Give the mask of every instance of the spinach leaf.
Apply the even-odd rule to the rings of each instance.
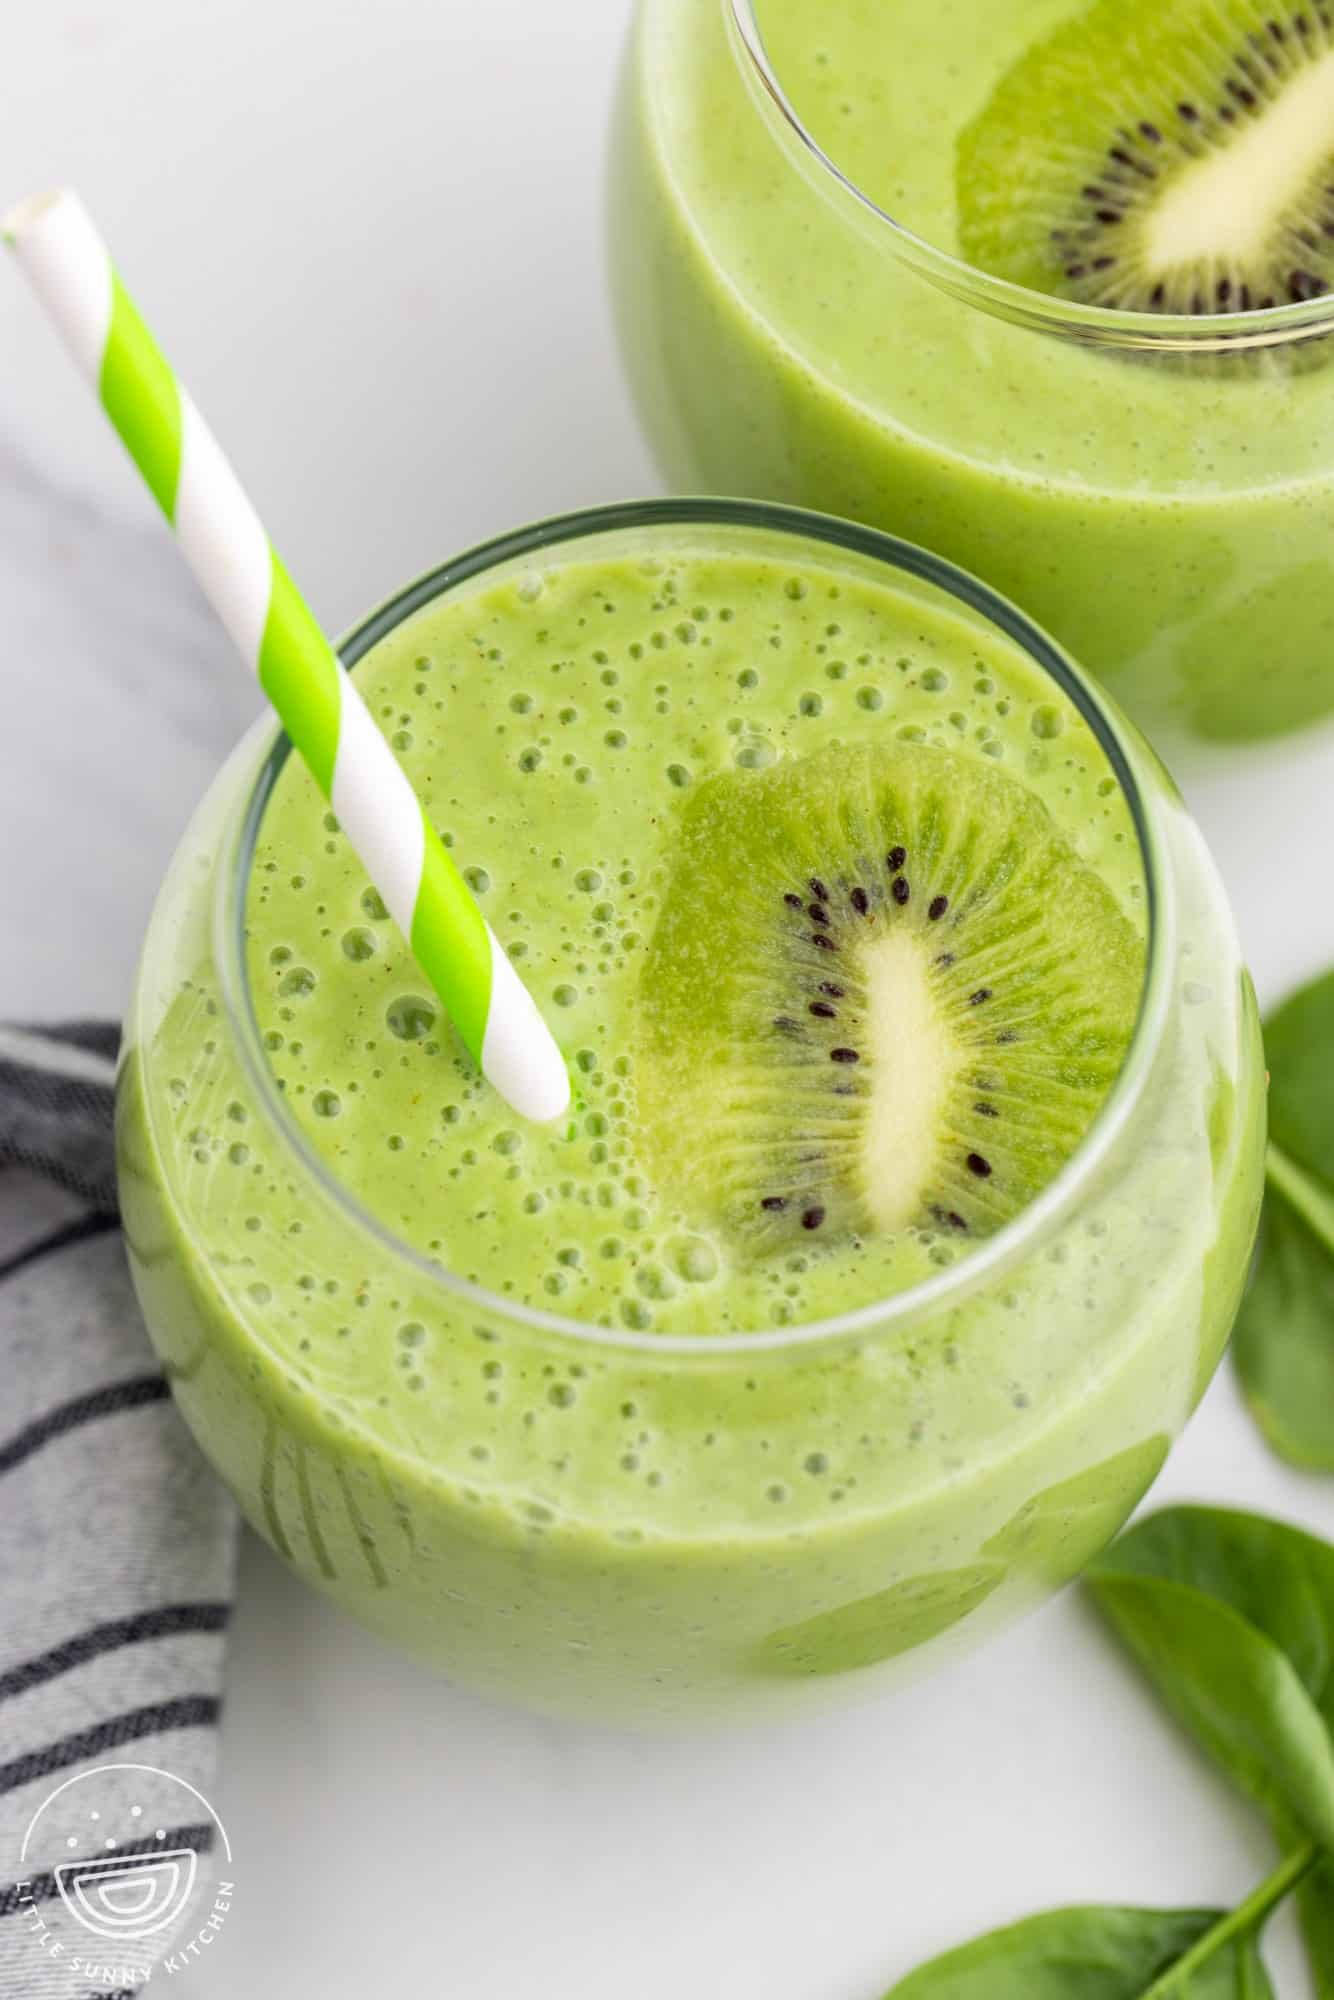
[[[1265,1045],[1270,1070],[1268,1188],[1260,1249],[1254,1280],[1238,1319],[1233,1347],[1244,1392],[1272,1447],[1289,1461],[1308,1469],[1334,1471],[1334,976],[1332,972],[1302,989],[1281,1006],[1266,1024]]]
[[[1334,1860],[1326,1863],[1299,1891],[1299,1904],[1302,1927],[1318,2000],[1334,2000]]]
[[[1292,1822],[1334,1855],[1334,1548],[1300,1531],[1263,1517],[1197,1507],[1167,1509],[1139,1524],[1093,1564],[1086,1579],[1095,1600],[1156,1686],[1168,1706],[1232,1778],[1280,1824]]]
[[[1234,1352],[1243,1390],[1259,1425],[1276,1453],[1307,1471],[1334,1471],[1334,1219],[1312,1222],[1319,1211],[1311,1189],[1300,1208],[1289,1199],[1300,1173],[1271,1145],[1269,1177],[1258,1259],[1252,1284],[1242,1304],[1234,1335]]]
[[[1274,2000],[1259,1944],[1268,1916],[1296,1893],[1319,2000],[1334,2000],[1334,1545],[1264,1517],[1203,1507],[1167,1508],[1136,1526],[1094,1562],[1085,1579],[1096,1602],[1148,1674],[1166,1703],[1230,1776],[1269,1813],[1284,1856],[1273,1873],[1231,1914],[1094,1906],[1053,1911],[988,1934],[923,1965],[894,1987],[886,2000],[1101,2000]]]
[[[1267,1020],[1264,1031],[1266,1055],[1270,1070],[1270,1127],[1288,1157],[1328,1188],[1334,1175],[1334,974],[1332,970],[1293,993]]]
[[[1226,1920],[1220,1912],[1166,1912],[1095,1906],[1052,1911],[986,1935],[922,1966],[893,1988],[884,2000],[1062,2000],[1142,2000],[1186,1954]],[[1174,2000],[1274,2000],[1254,1932],[1228,1939],[1169,1989]]]
[[[1324,1863],[1300,1887],[1297,1898],[1301,1922],[1317,2000],[1334,2000],[1334,1863],[1333,1859]],[[1287,1853],[1295,1849],[1302,1837],[1300,1829],[1290,1820],[1280,1820],[1275,1827],[1280,1847]]]

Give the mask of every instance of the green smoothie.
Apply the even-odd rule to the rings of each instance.
[[[1111,311],[1066,332],[1010,322],[1008,303],[974,270],[945,267],[938,256],[969,257],[969,208],[1008,199],[1005,165],[1042,109],[1037,88],[997,141],[994,185],[978,193],[968,145],[1028,50],[1081,10],[1068,0],[945,0],[926,11],[903,0],[757,0],[756,17],[773,69],[797,116],[839,171],[883,212],[876,217],[794,142],[725,21],[732,0],[643,0],[625,80],[611,184],[614,258],[623,344],[641,410],[664,467],[677,486],[800,501],[892,529],[952,557],[1016,599],[1155,727],[1168,718],[1219,738],[1268,734],[1334,707],[1334,376],[1323,342],[1219,367],[1216,357],[1126,351],[1109,346]],[[930,246],[926,269],[885,215]],[[1074,94],[1091,120],[1102,102],[1094,83]]]
[[[844,756],[887,739],[939,747],[1030,788],[1131,918],[1125,948],[1143,954],[1144,871],[1129,812],[1088,725],[1014,645],[881,586],[741,557],[701,556],[670,564],[582,564],[425,611],[383,642],[360,671],[368,698],[503,941],[572,1057],[579,1099],[572,1127],[524,1126],[472,1072],[303,765],[287,766],[261,827],[248,914],[250,980],[273,1069],[307,1137],[360,1200],[423,1254],[501,1297],[614,1327],[710,1335],[818,1320],[874,1303],[921,1281],[983,1239],[919,1227],[853,1237],[815,1229],[793,1254],[751,1257],[656,1177],[636,1069],[650,947],[691,796],[719,772],[758,784],[765,770],[838,746]]]
[[[1170,985],[1207,966],[1166,1008],[1127,1127],[1041,1230],[989,1208],[1018,1173],[1038,1198],[1113,1084],[1088,996],[1104,978],[1136,998],[1145,967],[1150,898],[1139,831],[1100,724],[1015,639],[932,583],[790,530],[707,520],[672,528],[643,526],[481,573],[389,619],[357,669],[365,694],[572,1063],[577,1107],[557,1128],[525,1127],[476,1076],[303,766],[281,760],[238,829],[238,772],[227,773],[181,853],[149,941],[122,1107],[123,1184],[136,1276],[183,1409],[258,1527],[293,1563],[386,1634],[472,1682],[550,1704],[665,1717],[852,1675],[966,1624],[971,1633],[1069,1574],[1116,1526],[1152,1476],[1225,1339],[1253,1229],[1259,1162],[1255,1029],[1216,889],[1174,801],[1161,821],[1181,924]],[[779,1170],[780,1131],[736,1201],[717,1192],[738,1108],[720,1077],[748,1073],[738,1047],[715,1075],[711,1042],[731,1033],[747,873],[763,867],[746,816],[796,796],[796,832],[766,818],[760,845],[807,839],[850,774],[890,770],[897,800],[926,799],[914,853],[870,854],[867,891],[845,870],[765,897],[777,943],[822,974],[800,1024],[762,1004],[755,1061],[789,1061],[831,1115],[863,1118],[843,1040],[932,1052],[897,985],[889,1031],[851,1026],[852,933],[930,942],[930,979],[963,981],[958,1015],[989,1051],[962,1094],[997,1139],[959,1141],[958,1192],[895,1223],[806,1149]],[[1042,1082],[1026,969],[1055,950],[1033,916],[987,943],[1018,1003],[978,983],[967,953],[1038,847],[1062,873],[1041,900],[1085,908],[1071,1028],[1084,1107],[1056,1152],[1013,1099]],[[975,788],[982,804],[952,848],[940,829]],[[680,975],[703,913],[702,975]],[[803,1171],[827,1179],[787,1202]]]

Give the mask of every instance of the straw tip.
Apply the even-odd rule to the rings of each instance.
[[[531,1001],[523,1009],[522,1033],[489,1035],[482,1056],[482,1071],[515,1111],[531,1122],[550,1125],[567,1115],[572,1103],[571,1077],[562,1053]]]
[[[566,1060],[541,1013],[489,926],[486,927],[491,947],[491,986],[486,1023],[479,1056],[483,1073],[514,1110],[535,1123],[550,1123],[564,1116],[571,1104],[571,1082]]]
[[[573,1102],[570,1075],[565,1061],[553,1040],[539,1062],[530,1065],[522,1088],[511,1101],[534,1123],[551,1124],[567,1115]],[[516,1101],[521,1095],[523,1103]]]
[[[0,217],[0,238],[11,246],[16,246],[26,234],[69,194],[68,189],[52,189],[27,197],[15,204]]]

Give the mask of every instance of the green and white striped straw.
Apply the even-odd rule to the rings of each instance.
[[[188,563],[303,757],[421,966],[484,1075],[519,1113],[540,1122],[557,1118],[571,1102],[568,1070],[549,1029],[484,917],[355,686],[293,583],[216,441],[172,371],[120,281],[104,244],[77,195],[67,190],[37,196],[9,212],[0,226],[166,516]]]

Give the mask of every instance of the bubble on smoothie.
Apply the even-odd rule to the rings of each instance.
[[[675,1274],[686,1282],[694,1284],[708,1283],[717,1276],[720,1267],[717,1252],[707,1239],[697,1236],[679,1236],[669,1240],[665,1252],[668,1265]]]
[[[376,933],[365,926],[354,926],[344,933],[340,942],[343,955],[352,962],[363,962],[375,955],[379,947]]]
[[[342,1108],[340,1096],[333,1090],[325,1087],[316,1091],[311,1100],[312,1109],[315,1115],[324,1119],[331,1119],[339,1116]]]
[[[420,1321],[410,1321],[399,1326],[396,1337],[401,1347],[410,1350],[418,1347],[426,1340],[426,1328]]]
[[[655,1300],[665,1300],[675,1295],[677,1286],[663,1267],[653,1262],[641,1264],[635,1275],[636,1288],[644,1297]]]
[[[578,1000],[578,989],[572,985],[564,983],[555,988],[552,995],[555,1004],[563,1008],[572,1007]]]
[[[737,749],[734,761],[739,768],[755,770],[766,768],[775,762],[777,754],[772,745],[764,739],[746,741]]]
[[[363,912],[374,921],[385,921],[389,915],[388,909],[378,890],[373,887],[368,887],[361,896],[360,903]]]
[[[409,994],[400,996],[390,1002],[385,1011],[385,1019],[391,1033],[400,1041],[413,1042],[424,1040],[435,1026],[437,1018],[437,1009],[431,1001],[420,995]]]

